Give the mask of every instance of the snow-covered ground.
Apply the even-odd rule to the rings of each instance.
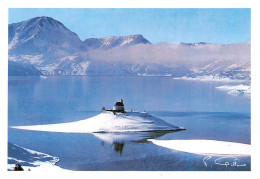
[[[227,91],[229,95],[230,94],[236,95],[241,94],[249,94],[247,95],[251,94],[251,86],[241,84],[239,85],[234,85],[236,86],[232,85],[234,86],[230,85],[227,85],[216,87],[217,89]]]
[[[65,170],[55,165],[59,160],[59,158],[51,156],[47,154],[24,148],[17,145],[16,144],[8,143],[8,170],[13,172],[15,165],[19,163],[22,167],[24,171],[42,171],[46,170],[49,171],[56,170],[54,171],[61,170]]]
[[[172,78],[174,79],[181,80],[185,80],[200,81],[211,82],[209,81],[216,82],[242,82],[246,80],[232,79],[231,79],[227,77],[223,77],[215,75],[205,75],[203,76],[192,77],[182,76],[184,77]]]
[[[205,155],[237,155],[250,156],[251,154],[251,148],[249,144],[245,144],[232,142],[221,141],[211,140],[200,140],[202,139],[196,140],[161,140],[149,139],[148,140],[157,145],[179,151],[198,154]]]
[[[105,111],[100,114],[90,118],[83,120],[73,122],[56,124],[41,125],[27,126],[12,126],[12,128],[28,130],[44,131],[53,132],[76,133],[85,133],[106,132],[135,132],[158,131],[175,131],[185,129],[180,127],[175,126],[166,122],[161,119],[154,117],[149,114],[145,112],[130,112],[113,114],[113,112]]]
[[[173,75],[171,74],[167,74],[169,73],[163,74],[155,74],[141,73],[137,73],[138,76],[155,76],[164,77],[162,76],[169,77]]]

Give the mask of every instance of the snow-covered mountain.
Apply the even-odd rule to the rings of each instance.
[[[82,42],[76,34],[68,29],[61,23],[49,17],[35,17],[35,18],[24,21],[17,23],[10,24],[8,27],[9,34],[8,38],[9,44],[8,48],[10,54],[20,54],[27,55],[51,53],[63,53],[67,52],[70,53],[74,53],[80,49]]]
[[[210,44],[203,42],[197,43],[161,44],[152,44],[140,34],[127,36],[96,38],[90,38],[83,41],[73,32],[68,29],[60,22],[49,17],[36,17],[26,21],[10,24],[8,28],[9,30],[9,61],[11,62],[9,66],[10,75],[39,74],[37,71],[44,75],[130,75],[157,76],[188,77],[193,78],[197,76],[213,75],[235,79],[250,79],[250,44],[233,44],[229,45],[221,44]]]
[[[92,48],[99,48],[106,49],[116,47],[125,47],[138,44],[152,44],[140,34],[135,34],[137,35],[123,36],[115,36],[103,38],[91,38],[87,39],[83,42],[85,47]]]
[[[218,60],[204,66],[200,68],[194,68],[192,69],[192,73],[188,74],[187,77],[196,78],[194,77],[210,76],[214,76],[218,78],[226,78],[240,80],[250,80],[251,78],[251,74],[250,76],[251,71],[251,67],[250,62],[240,63],[228,62],[228,63],[224,60]]]

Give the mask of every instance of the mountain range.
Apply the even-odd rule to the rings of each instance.
[[[89,38],[82,41],[77,34],[71,31],[60,22],[50,17],[37,17],[24,21],[8,25],[9,72],[9,76],[30,75],[108,75],[131,75],[154,76],[166,76],[181,77],[186,76],[193,77],[207,75],[216,75],[226,77],[233,79],[250,79],[250,74],[251,70],[250,63],[250,43],[238,44],[211,44],[203,42],[197,43],[187,43],[169,44],[165,43],[159,44],[153,44],[140,34],[125,36],[116,36],[101,38]]]

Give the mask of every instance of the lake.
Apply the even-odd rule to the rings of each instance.
[[[216,87],[228,84],[237,85],[242,83],[212,82],[207,82],[175,80],[171,77],[107,76],[60,76],[43,78],[31,77],[9,77],[8,83],[8,126],[15,126],[61,123],[81,120],[100,114],[102,106],[108,109],[112,107],[116,101],[124,100],[125,108],[131,110],[145,111],[170,123],[188,129],[183,131],[167,133],[127,133],[115,135],[123,135],[125,140],[119,142],[114,140],[113,134],[76,134],[20,130],[8,128],[8,141],[20,146],[59,157],[60,161],[57,165],[65,169],[86,171],[90,170],[133,171],[217,171],[236,171],[251,170],[251,157],[235,156],[237,162],[246,166],[233,166],[217,165],[213,162],[219,157],[193,154],[173,150],[158,146],[144,139],[149,138],[155,138],[159,140],[186,139],[206,139],[237,142],[251,144],[251,130],[250,126],[251,116],[250,110],[251,106],[251,100],[249,95],[242,94],[238,95],[231,95],[224,91],[218,90]],[[232,162],[235,158],[227,158],[228,162]],[[206,166],[205,157],[208,157]],[[242,84],[249,84],[248,81]]]

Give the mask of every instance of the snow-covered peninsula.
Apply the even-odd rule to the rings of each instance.
[[[55,163],[59,162],[59,158],[43,153],[29,149],[16,145],[17,144],[8,143],[8,170],[11,171],[15,170],[16,166],[16,170],[31,171],[42,171],[42,169],[49,171],[53,171],[62,170],[62,168],[58,167]],[[17,169],[18,167],[19,165],[19,169]]]
[[[250,156],[251,154],[251,146],[248,144],[239,143],[233,142],[222,141],[212,140],[195,139],[191,140],[162,140],[148,139],[148,140],[156,145],[164,147],[171,149],[189,153],[193,153],[203,155],[229,155],[246,156]]]
[[[173,125],[166,122],[161,119],[154,117],[146,112],[130,111],[125,111],[125,110],[122,98],[121,101],[116,103],[113,107],[113,109],[105,110],[105,108],[102,109],[102,113],[93,117],[86,119],[78,121],[66,123],[54,124],[43,125],[25,126],[13,126],[12,128],[28,130],[44,131],[53,132],[76,133],[99,133],[122,132],[143,132],[166,131],[173,131],[184,130],[184,128]]]
[[[216,75],[204,75],[204,76],[188,77],[186,76],[173,78],[173,79],[178,80],[185,80],[196,81],[211,82],[242,82],[246,80],[236,79],[232,79],[228,77],[223,77]]]
[[[66,123],[54,124],[43,125],[23,126],[12,126],[12,128],[27,130],[45,131],[52,132],[76,133],[87,133],[108,132],[137,132],[160,131],[175,131],[182,130],[185,128],[175,126],[164,121],[145,112],[133,112],[129,111],[124,113],[119,113],[113,114],[115,113],[109,111],[105,111],[100,114],[90,118],[78,121]]]

